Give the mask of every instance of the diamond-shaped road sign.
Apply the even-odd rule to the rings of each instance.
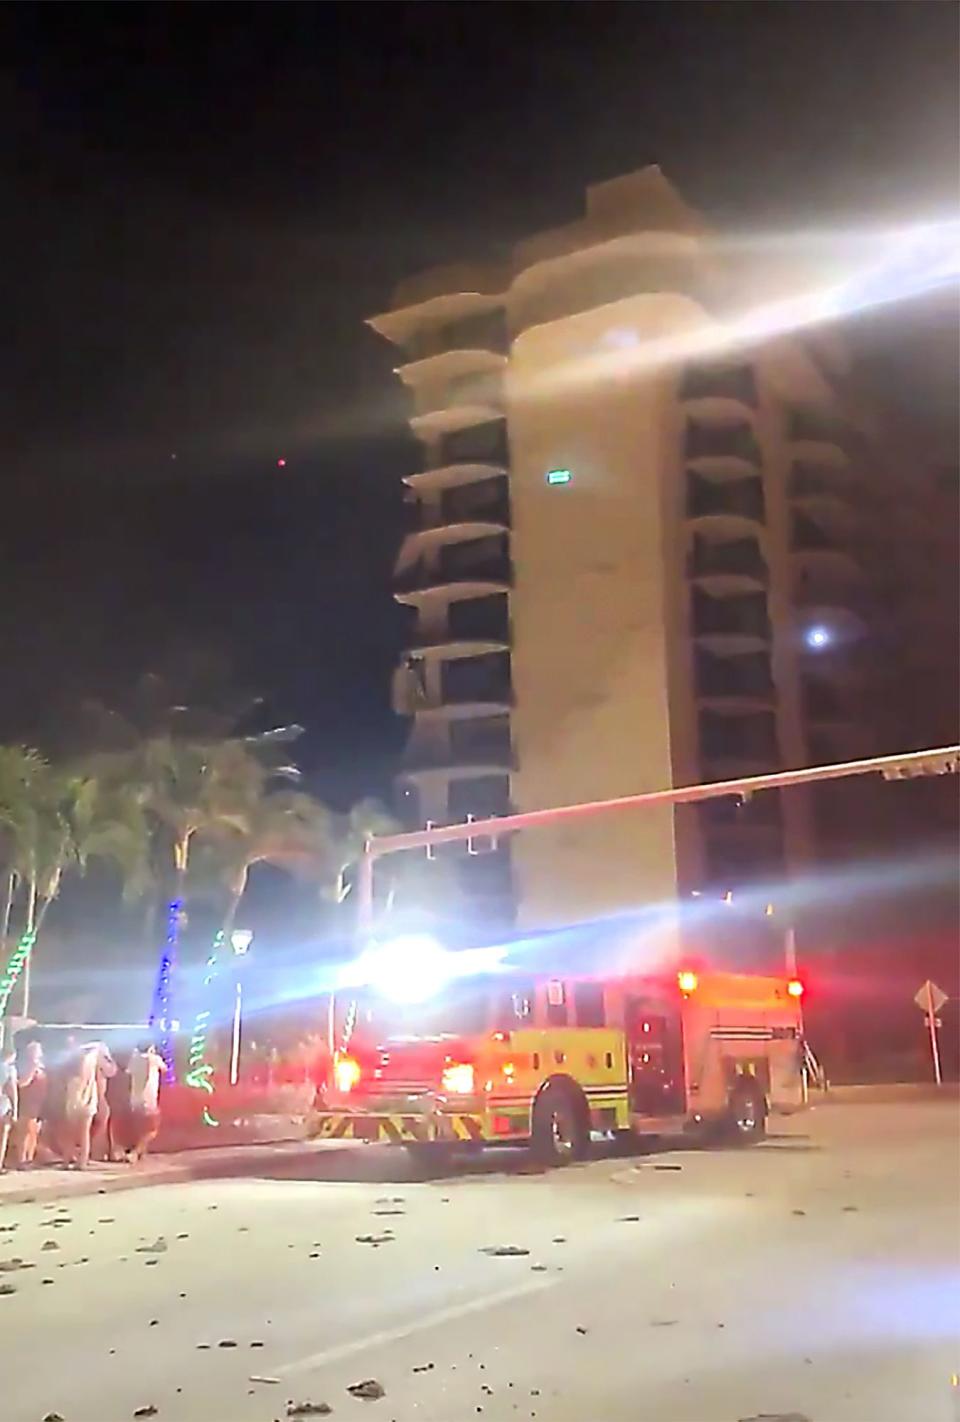
[[[920,1009],[927,1013],[932,1009],[935,1014],[948,999],[948,995],[937,985],[928,980],[920,988],[915,995],[914,1000]]]

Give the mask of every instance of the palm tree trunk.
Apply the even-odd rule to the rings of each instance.
[[[15,871],[10,869],[7,875],[7,881],[2,918],[0,918],[0,952],[5,951],[9,937],[11,918],[17,878]]]
[[[51,900],[45,900],[40,913],[39,922],[37,916],[37,882],[35,876],[31,876],[28,888],[28,893],[25,929],[35,938],[47,906]],[[22,979],[23,984],[21,1013],[24,1018],[29,1017],[31,990],[32,964],[34,947],[32,943],[24,964]]]

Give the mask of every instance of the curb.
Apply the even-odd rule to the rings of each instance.
[[[306,1153],[316,1153],[316,1147],[306,1141],[281,1141],[184,1152],[189,1158],[183,1160],[159,1157],[151,1158],[145,1167],[132,1167],[112,1173],[103,1173],[94,1167],[89,1172],[81,1173],[52,1168],[41,1177],[39,1171],[26,1176],[22,1185],[5,1191],[0,1184],[0,1212],[6,1206],[111,1193],[196,1180],[222,1178],[245,1173],[244,1167],[253,1170],[261,1163],[279,1159],[295,1159]]]

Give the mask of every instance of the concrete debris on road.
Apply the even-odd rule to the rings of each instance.
[[[326,1402],[315,1403],[308,1400],[303,1402],[288,1402],[286,1409],[286,1418],[298,1418],[312,1416],[329,1416],[334,1409]]]
[[[60,1249],[59,1243],[53,1239],[47,1239],[41,1246],[41,1251],[55,1251]]]
[[[346,1390],[352,1396],[364,1400],[379,1400],[385,1396],[385,1389],[376,1379],[368,1379],[356,1384],[348,1386]]]
[[[62,1415],[56,1412],[51,1412],[44,1415],[43,1422],[64,1422],[64,1419]]]
[[[279,1384],[280,1380],[278,1377],[263,1375],[250,1375],[248,1379],[250,1382],[258,1384]]]
[[[168,1251],[168,1246],[165,1238],[161,1236],[156,1239],[152,1244],[137,1246],[135,1252],[143,1254],[162,1254]]]
[[[379,1235],[372,1234],[356,1236],[356,1242],[370,1245],[376,1248],[388,1242],[394,1242],[394,1236],[389,1232]]]
[[[25,1261],[17,1255],[8,1260],[0,1261],[0,1272],[17,1272],[22,1270],[34,1268],[34,1264]]]
[[[133,1418],[146,1418],[158,1415],[158,1408],[152,1404],[147,1404],[137,1408],[133,1412]]]
[[[426,1364],[414,1366],[412,1370],[413,1373],[422,1373],[434,1370],[435,1365],[432,1361]]]
[[[772,1414],[766,1413],[738,1419],[738,1422],[811,1422],[810,1418],[803,1414],[792,1412],[787,1414],[782,1413]]]
[[[0,1284],[0,1296],[8,1296],[16,1293],[17,1291],[14,1285],[8,1283]]]
[[[482,1247],[479,1252],[492,1257],[518,1257],[529,1256],[531,1251],[526,1248],[513,1245],[498,1245],[492,1246]]]
[[[218,1341],[218,1347],[222,1349],[231,1349],[239,1347],[237,1341],[231,1338],[226,1338]]]

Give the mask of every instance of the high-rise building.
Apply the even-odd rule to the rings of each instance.
[[[868,614],[859,544],[866,442],[846,417],[844,356],[828,342],[775,331],[783,275],[729,262],[724,247],[654,167],[588,188],[585,217],[517,244],[504,264],[437,269],[400,285],[391,308],[370,323],[403,352],[398,374],[412,396],[411,428],[423,451],[422,468],[406,480],[416,517],[398,558],[396,597],[410,611],[409,632],[395,684],[395,710],[413,721],[398,788],[408,823],[448,822],[853,757],[870,751],[868,670],[862,633]],[[733,800],[591,820],[462,851],[457,870],[485,916],[516,914],[521,925],[543,925],[777,877],[813,852],[813,808],[802,795],[765,794],[739,807]]]

